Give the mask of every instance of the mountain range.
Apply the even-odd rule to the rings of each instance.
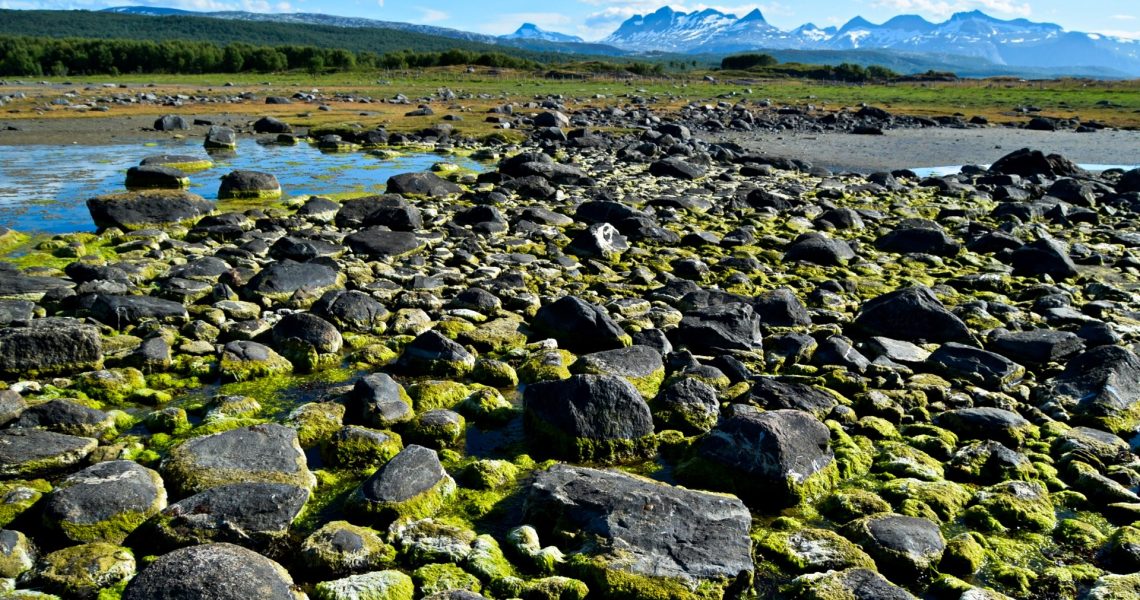
[[[195,12],[153,7],[116,7],[106,11],[151,16],[193,15],[227,19],[390,29],[547,52],[621,56],[647,55],[656,53],[717,56],[746,51],[795,51],[796,56],[840,54],[860,63],[859,55],[898,57],[900,62],[954,65],[972,74],[1083,75],[1118,77],[1140,77],[1140,41],[1069,31],[1056,24],[1032,22],[1026,19],[1000,20],[979,11],[957,13],[942,23],[934,23],[915,15],[900,15],[878,25],[857,16],[840,27],[820,27],[809,23],[788,31],[771,25],[758,9],[741,17],[711,9],[686,13],[663,7],[649,14],[633,16],[622,23],[612,34],[593,44],[576,36],[547,31],[527,22],[512,34],[493,36],[433,26],[311,13]]]

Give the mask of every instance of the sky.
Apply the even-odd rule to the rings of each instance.
[[[772,25],[790,30],[809,21],[821,26],[840,25],[858,15],[878,24],[898,14],[918,14],[934,22],[946,20],[952,13],[977,9],[1002,19],[1023,18],[1060,24],[1064,29],[1140,39],[1140,3],[1136,0],[958,0],[771,0],[759,3],[750,3],[716,0],[711,4],[690,1],[650,0],[561,0],[552,3],[529,0],[96,0],[0,0],[0,8],[27,9],[99,9],[112,6],[135,5],[161,6],[200,11],[223,10],[244,10],[258,12],[311,12],[433,25],[495,35],[508,34],[524,22],[536,23],[541,28],[580,36],[589,41],[604,38],[630,16],[649,13],[665,5],[686,12],[711,8],[741,16],[758,7]]]

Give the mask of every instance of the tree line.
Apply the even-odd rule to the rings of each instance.
[[[400,51],[378,54],[373,52],[294,45],[272,46],[232,43],[223,46],[207,42],[106,39],[66,39],[31,37],[0,36],[0,76],[54,76],[135,73],[181,74],[258,72],[263,73],[297,70],[319,73],[375,69],[400,69],[460,65],[475,65],[501,68],[536,69],[541,66],[538,62],[500,53],[453,49],[442,51]]]
[[[781,63],[770,54],[758,53],[750,53],[724,57],[721,62],[721,69],[726,70],[745,70],[767,75],[805,78],[859,83],[873,81],[887,81],[900,79],[901,75],[893,70],[879,65],[862,66],[858,64],[846,62],[836,65],[792,63]]]

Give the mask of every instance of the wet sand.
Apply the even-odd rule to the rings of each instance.
[[[1140,165],[1140,131],[1102,131],[1094,133],[1077,133],[1069,131],[1045,132],[996,127],[973,129],[951,129],[947,128],[888,130],[884,136],[867,136],[842,133],[804,134],[730,133],[707,137],[711,141],[733,141],[753,150],[767,154],[808,160],[815,164],[839,171],[844,170],[866,173],[894,169],[936,167],[969,164],[989,164],[1017,149],[1027,147],[1050,153],[1058,153],[1079,164],[1118,165]]]

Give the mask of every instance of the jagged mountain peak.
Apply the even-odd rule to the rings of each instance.
[[[521,25],[515,32],[506,35],[500,36],[501,39],[543,40],[548,41],[568,43],[583,43],[582,38],[576,36],[545,30],[533,23],[528,22]]]
[[[738,23],[745,22],[760,22],[765,24],[769,24],[768,23],[760,10],[758,8],[753,10],[743,17],[739,19]]]

